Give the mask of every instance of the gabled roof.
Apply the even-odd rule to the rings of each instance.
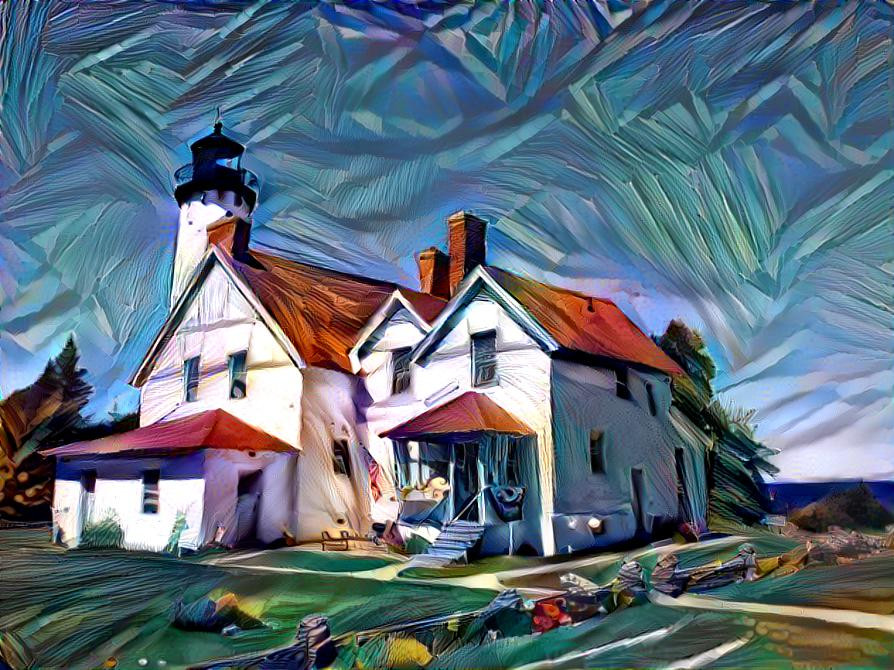
[[[527,425],[512,415],[482,392],[469,391],[437,407],[428,410],[410,420],[383,432],[380,436],[395,439],[410,439],[431,436],[450,436],[458,437],[486,432],[506,433],[521,436],[534,433]]]
[[[681,367],[663,352],[658,345],[632,322],[612,300],[592,297],[573,291],[552,286],[515,275],[495,267],[485,267],[484,271],[525,308],[552,337],[562,349],[639,364],[674,375],[685,374]]]
[[[298,452],[295,447],[244,422],[221,409],[215,409],[191,415],[183,418],[157,423],[122,433],[93,440],[77,442],[45,451],[43,455],[66,456],[179,451],[212,448],[245,451],[272,451],[285,453]]]
[[[226,260],[244,280],[276,321],[300,354],[306,365],[353,372],[349,354],[359,334],[376,310],[397,290],[423,319],[431,322],[446,304],[444,300],[390,283],[356,276],[288,260],[253,250],[250,254],[261,268],[237,260],[220,244]]]
[[[131,382],[138,386],[145,382],[154,360],[182,317],[202,278],[213,263],[220,262],[241,291],[258,310],[262,319],[281,340],[297,364],[352,372],[350,354],[359,334],[377,309],[397,291],[419,316],[427,321],[433,320],[446,304],[445,300],[391,283],[352,275],[285,259],[254,250],[250,250],[250,258],[237,259],[232,252],[233,237],[237,223],[237,218],[226,218],[209,227],[210,252],[170,314]]]
[[[684,375],[684,371],[671,359],[610,300],[592,297],[573,291],[552,286],[518,276],[495,267],[479,266],[466,277],[446,309],[441,312],[431,330],[414,351],[414,360],[422,360],[428,355],[451,322],[451,318],[483,288],[488,289],[494,297],[545,350],[551,353],[571,352],[601,359],[611,359],[658,370],[671,375]]]

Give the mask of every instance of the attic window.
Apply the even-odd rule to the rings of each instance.
[[[411,379],[410,370],[410,356],[411,348],[408,347],[394,350],[391,355],[392,367],[392,394],[397,394],[409,388]]]
[[[478,387],[495,385],[498,381],[497,372],[496,345],[496,334],[494,330],[481,333],[473,334],[471,338],[472,380],[473,386]]]
[[[240,399],[246,397],[247,385],[247,378],[246,363],[247,351],[241,351],[230,355],[228,359],[229,379],[229,397],[232,399]]]
[[[630,399],[631,396],[628,384],[628,369],[625,367],[618,367],[616,370],[616,396],[623,399]]]
[[[657,407],[652,384],[647,382],[646,385],[646,391],[649,410],[652,416],[656,416],[657,412]]]
[[[595,429],[590,431],[589,442],[589,453],[591,472],[593,474],[601,474],[605,472],[604,451],[604,431]]]
[[[156,469],[144,471],[142,477],[142,511],[146,514],[157,514],[159,510],[159,489],[160,471]]]
[[[351,473],[349,446],[347,440],[335,440],[332,445],[333,451],[333,469],[336,474],[350,477]]]
[[[193,357],[184,361],[183,367],[184,383],[184,398],[185,402],[193,402],[197,400],[197,394],[199,379],[199,357]]]

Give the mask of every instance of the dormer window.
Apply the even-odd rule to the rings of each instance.
[[[247,385],[247,374],[246,365],[247,351],[241,351],[230,355],[228,358],[229,382],[229,397],[232,399],[240,399],[246,397]]]
[[[391,354],[392,372],[392,394],[398,394],[409,388],[411,379],[410,364],[410,354],[412,349],[408,347],[394,350]]]
[[[473,386],[480,387],[496,385],[498,381],[496,351],[496,331],[488,331],[482,333],[472,334],[471,339],[472,379]]]
[[[193,357],[184,361],[183,367],[184,387],[184,402],[193,402],[197,400],[197,394],[199,379],[199,357]]]

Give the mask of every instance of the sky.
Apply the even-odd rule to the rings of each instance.
[[[715,384],[724,402],[754,410],[758,436],[775,449],[780,480],[887,479],[894,475],[892,328],[894,93],[892,51],[894,8],[883,2],[822,3],[656,2],[423,2],[286,3],[269,1],[201,3],[57,1],[0,4],[0,393],[29,384],[73,332],[97,393],[90,407],[96,418],[135,407],[137,395],[126,383],[166,316],[177,211],[171,174],[189,159],[188,142],[209,131],[219,105],[228,132],[248,145],[245,163],[262,181],[252,244],[306,262],[417,286],[414,252],[445,241],[445,217],[460,208],[490,220],[488,261],[518,273],[613,299],[647,332],[660,333],[671,318],[680,318],[703,332],[720,370]]]

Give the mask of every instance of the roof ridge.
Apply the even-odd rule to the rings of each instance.
[[[610,305],[617,306],[616,302],[610,298],[591,295],[575,289],[566,288],[545,282],[504,269],[497,266],[488,265],[484,266],[485,270],[496,270],[519,280],[534,283],[552,290],[574,295],[583,299],[594,300]]]

